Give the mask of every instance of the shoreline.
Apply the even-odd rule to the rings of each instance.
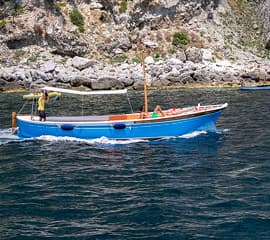
[[[146,76],[144,76],[143,70],[141,64],[134,63],[109,64],[78,57],[74,57],[65,64],[61,64],[57,63],[52,60],[46,61],[42,61],[37,65],[20,65],[8,67],[0,67],[0,92],[12,92],[25,91],[43,86],[51,86],[70,89],[96,90],[125,89],[142,90],[144,86],[144,78],[146,78],[149,90],[175,89],[222,88],[240,88],[241,84],[245,86],[262,85],[270,82],[270,71],[265,69],[269,69],[267,65],[262,66],[259,68],[253,64],[251,65],[246,65],[244,70],[243,65],[227,61],[207,62],[196,63],[189,61],[183,62],[179,59],[175,58],[171,58],[164,61],[155,62],[149,59],[145,59],[149,61],[146,65]]]
[[[190,89],[239,89],[241,88],[241,84],[224,83],[225,84],[188,84],[184,85],[166,86],[147,86],[147,90],[168,90],[185,89],[183,90]],[[28,92],[30,91],[26,88],[16,88],[12,89],[9,89],[0,91],[0,95],[2,93],[13,93]],[[93,90],[86,87],[63,87],[63,88],[81,91],[93,91]],[[260,82],[256,82],[256,84],[248,83],[250,84],[246,84],[243,86],[250,86],[265,85],[269,85],[270,81],[264,82],[266,81],[258,81]],[[143,91],[143,88],[135,88],[137,89],[127,87],[128,90],[135,91]],[[32,89],[38,89],[39,87],[37,86]],[[101,91],[106,89],[98,89],[101,90]]]
[[[150,90],[170,90],[185,89],[183,90],[190,89],[237,89],[241,87],[241,85],[237,84],[233,85],[229,84],[225,84],[221,85],[222,84],[217,85],[199,84],[192,84],[188,86],[164,86],[158,87],[148,86],[147,89]],[[25,88],[14,88],[16,89],[11,89],[0,91],[0,95],[2,93],[14,93],[27,92],[29,91]],[[83,91],[88,91],[86,90],[93,91],[86,88],[70,87],[66,89],[80,90]],[[143,88],[134,89],[130,88],[126,88],[129,90],[134,91],[143,91]],[[253,86],[251,85],[246,85],[249,86]],[[262,84],[257,84],[260,85]]]

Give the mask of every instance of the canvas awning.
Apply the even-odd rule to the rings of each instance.
[[[123,94],[127,93],[127,89],[115,90],[107,90],[89,91],[82,91],[67,89],[60,88],[54,87],[44,86],[46,87],[41,88],[41,89],[49,91],[53,91],[58,92],[70,94],[85,95],[100,95],[117,94]]]

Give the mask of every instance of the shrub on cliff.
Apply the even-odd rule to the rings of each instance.
[[[190,40],[187,34],[180,32],[175,32],[173,36],[173,39],[172,44],[175,46],[188,45],[190,42]]]
[[[23,8],[20,4],[16,2],[14,5],[13,14],[14,15],[20,15],[24,13],[24,9]]]
[[[77,8],[74,8],[70,14],[70,18],[72,23],[77,26],[78,26],[80,32],[84,32],[84,18],[83,16]]]
[[[2,20],[0,20],[0,29],[5,27],[7,23],[6,22],[4,19]]]
[[[120,4],[120,7],[119,12],[122,13],[126,12],[127,8],[127,0],[122,0]]]
[[[68,4],[65,2],[57,2],[53,4],[52,7],[52,8],[56,10],[60,10],[61,8],[66,6]]]

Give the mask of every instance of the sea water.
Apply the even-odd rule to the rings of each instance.
[[[23,107],[22,93],[0,93],[0,239],[174,239],[270,239],[270,161],[269,156],[270,134],[270,91],[246,92],[235,89],[212,89],[180,90],[149,91],[150,110],[157,104],[165,108],[183,106],[223,103],[229,104],[219,119],[216,132],[197,131],[186,135],[154,141],[140,140],[123,140],[119,141],[102,138],[90,140],[62,137],[43,136],[31,139],[20,139],[10,133],[11,121],[11,112],[16,111],[26,112],[32,108],[31,101]],[[128,93],[132,105],[122,96],[83,98],[64,95],[58,102],[50,102],[47,106],[47,115],[60,114],[64,115],[85,114],[112,113],[129,111],[130,107],[136,112],[142,104],[143,96],[141,92],[132,91]]]

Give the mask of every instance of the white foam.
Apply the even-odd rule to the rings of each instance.
[[[0,145],[6,144],[13,141],[17,141],[21,139],[16,135],[12,134],[12,129],[10,128],[8,129],[0,129]]]
[[[207,131],[195,131],[187,134],[185,134],[178,136],[165,137],[158,140],[158,141],[163,140],[167,140],[171,139],[182,138],[187,139],[196,137],[203,134],[207,134]]]
[[[0,129],[0,145],[8,143],[12,141],[23,141],[39,140],[51,142],[71,142],[84,143],[93,145],[97,144],[108,145],[122,145],[135,143],[142,142],[149,142],[149,140],[141,139],[133,139],[117,140],[111,139],[104,137],[102,137],[94,139],[83,139],[72,137],[63,137],[48,135],[43,135],[39,137],[22,139],[18,137],[18,136],[11,133],[11,129]],[[174,137],[167,137],[159,139],[160,140],[164,140],[176,138],[181,138],[188,139],[196,137],[203,134],[207,134],[207,131],[194,131],[194,132]]]
[[[200,135],[207,134],[207,131],[194,131],[194,132],[186,134],[179,136],[179,138],[183,138],[187,139],[196,137]]]
[[[223,129],[220,131],[225,132],[229,132],[231,130],[229,129]]]
[[[142,139],[137,139],[121,140],[117,140],[109,139],[105,137],[102,137],[94,139],[83,139],[72,137],[59,137],[48,135],[44,135],[39,137],[38,137],[35,139],[41,140],[53,142],[61,142],[59,141],[66,142],[75,142],[91,144],[98,144],[115,145],[124,144],[128,144],[146,141]]]

